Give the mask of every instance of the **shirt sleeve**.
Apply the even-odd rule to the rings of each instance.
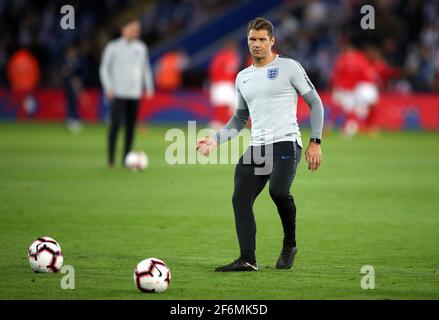
[[[311,138],[316,138],[321,139],[322,135],[324,119],[324,110],[322,102],[317,92],[313,89],[307,93],[303,97],[305,101],[306,101],[310,109]]]
[[[249,112],[247,104],[240,91],[238,85],[238,76],[235,83],[235,87],[237,95],[237,104],[236,109],[232,117],[225,126],[221,129],[215,134],[214,138],[218,145],[227,141],[233,138],[239,134],[239,133],[247,124],[249,116]]]
[[[153,74],[149,58],[149,54],[147,46],[145,46],[145,65],[144,70],[145,74],[144,75],[145,87],[148,93],[152,95],[154,92],[154,87]]]
[[[324,115],[324,110],[323,105],[320,98],[318,94],[306,73],[302,66],[297,61],[293,60],[291,71],[290,80],[293,86],[305,100],[310,108],[310,112],[311,138],[317,138],[321,139],[323,129]]]
[[[108,43],[103,52],[99,71],[100,77],[101,82],[105,92],[107,92],[113,89],[111,78],[111,73],[112,55],[112,45]]]
[[[237,80],[236,79],[235,87],[237,95],[236,109],[243,109],[248,111],[248,107],[246,102],[241,93],[240,89],[239,89],[237,84]]]
[[[292,85],[299,93],[302,96],[309,92],[310,91],[315,89],[309,78],[300,63],[294,60],[293,60],[291,65],[290,72],[290,81]]]

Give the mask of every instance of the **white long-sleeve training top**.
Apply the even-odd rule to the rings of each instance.
[[[297,119],[297,102],[299,93],[305,100],[311,109],[311,138],[321,138],[323,126],[324,112],[321,100],[301,65],[295,60],[277,55],[275,59],[268,64],[262,67],[251,66],[239,72],[236,78],[237,104],[235,113],[228,123],[214,136],[218,144],[225,142],[237,135],[245,126],[250,115],[252,122],[250,146],[256,146],[284,141],[296,141],[302,146],[301,136]]]
[[[100,68],[100,79],[105,92],[113,91],[116,98],[140,99],[144,88],[151,94],[154,92],[154,86],[153,79],[147,46],[141,40],[133,40],[129,41],[121,36],[120,38],[110,41],[106,46],[103,52]]]

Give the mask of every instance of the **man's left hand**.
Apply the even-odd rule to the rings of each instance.
[[[320,144],[312,142],[310,142],[306,150],[305,157],[306,155],[306,161],[308,164],[308,169],[312,171],[313,172],[317,170],[320,167],[322,159],[322,155],[321,148]]]
[[[151,91],[147,90],[144,92],[144,97],[148,100],[152,99],[154,95],[155,94]]]

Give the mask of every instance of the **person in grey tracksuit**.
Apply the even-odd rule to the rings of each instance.
[[[139,106],[139,101],[144,93],[148,99],[152,97],[154,92],[153,78],[149,59],[148,48],[142,41],[138,39],[140,35],[140,22],[136,20],[127,20],[122,26],[121,33],[121,37],[111,41],[107,44],[103,52],[100,68],[100,78],[106,97],[110,103],[110,126],[108,136],[108,164],[111,168],[114,164],[116,140],[119,129],[122,123],[125,122],[125,141],[122,161],[124,161],[126,155],[131,150],[134,138],[135,128]]]

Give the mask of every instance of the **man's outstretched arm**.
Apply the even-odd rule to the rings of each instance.
[[[241,130],[245,127],[248,121],[249,113],[248,109],[236,109],[235,113],[225,126],[221,129],[212,137],[204,137],[198,140],[196,147],[203,155],[207,156],[216,146],[229,140],[233,138],[238,135]]]
[[[237,96],[237,107],[233,115],[226,125],[221,129],[212,137],[203,137],[197,141],[196,149],[206,156],[218,145],[227,141],[233,138],[239,134],[239,133],[247,124],[249,116],[249,111],[246,103],[239,90],[236,84]]]
[[[249,112],[247,108],[243,109],[236,109],[232,117],[225,126],[221,129],[215,134],[214,138],[217,144],[221,144],[233,138],[239,134],[239,133],[247,124],[249,116]]]

